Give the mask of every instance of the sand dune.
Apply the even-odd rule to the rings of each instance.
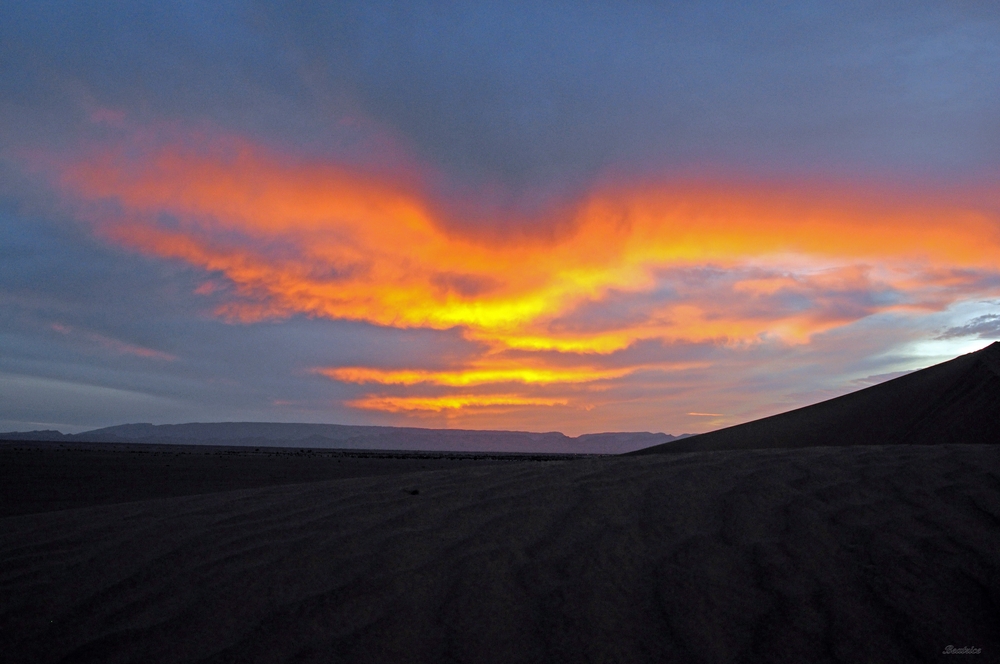
[[[639,450],[632,454],[718,450],[885,444],[1000,444],[1000,342],[995,342],[986,348],[851,394],[763,419]]]
[[[938,661],[946,646],[980,648],[979,662],[1000,658],[1000,446],[881,446],[721,452],[474,466],[189,496],[0,518],[0,635],[6,662],[896,662]]]

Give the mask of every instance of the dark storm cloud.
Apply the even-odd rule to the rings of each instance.
[[[7,3],[0,11],[0,121],[0,142],[9,150],[53,147],[64,150],[86,139],[100,140],[126,127],[146,127],[162,123],[254,136],[258,141],[278,143],[294,153],[342,156],[362,161],[379,149],[364,130],[341,120],[344,112],[323,95],[317,97],[294,57],[263,24],[252,6],[243,2],[210,3],[137,1],[95,3],[69,0],[65,2]]]
[[[815,2],[780,8],[765,3],[571,4],[509,3],[341,5],[323,11],[298,4],[274,13],[289,43],[314,70],[319,84],[346,91],[367,113],[399,132],[424,158],[476,187],[485,183],[527,191],[538,185],[568,186],[608,169],[768,168],[780,173],[803,168],[819,170],[894,170],[920,173],[996,166],[998,91],[997,22],[983,7],[965,3],[861,3],[850,5]]]
[[[802,172],[945,174],[995,168],[1000,157],[1000,59],[997,12],[983,3],[800,3],[788,8],[766,3],[348,3],[62,3],[9,3],[0,30],[5,66],[0,79],[6,124],[60,132],[53,121],[86,121],[96,108],[115,107],[132,115],[212,124],[280,142],[292,151],[323,151],[359,159],[379,146],[371,134],[381,132],[441,175],[442,198],[474,198],[474,209],[546,208],[600,175],[685,170]]]

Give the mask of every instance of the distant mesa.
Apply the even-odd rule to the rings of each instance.
[[[28,432],[0,432],[0,440],[15,441],[13,440],[30,441],[41,441],[56,442],[69,438],[57,430],[37,430]]]
[[[836,398],[781,414],[632,452],[638,454],[746,449],[905,444],[1000,444],[1000,342],[995,342],[982,350]]]
[[[23,440],[61,442],[173,444],[368,450],[532,454],[619,454],[679,439],[665,433],[629,432],[587,434],[572,438],[558,432],[538,433],[511,431],[494,431],[287,423],[243,422],[155,425],[146,423],[119,425],[71,435],[50,431],[0,433],[0,440]]]

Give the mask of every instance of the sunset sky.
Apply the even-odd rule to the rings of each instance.
[[[586,432],[614,431],[701,432],[813,403],[981,348],[1000,336],[1000,4],[977,2],[412,3],[60,2],[5,3],[0,10],[0,431],[46,429],[73,432],[127,422],[274,421]]]

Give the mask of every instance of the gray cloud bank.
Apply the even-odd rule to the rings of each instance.
[[[1000,149],[1000,10],[986,3],[804,2],[780,9],[769,3],[287,3],[71,2],[7,4],[0,17],[4,66],[0,79],[5,140],[66,141],[66,132],[89,131],[94,108],[117,108],[137,119],[207,123],[305,152],[363,161],[375,152],[388,159],[382,135],[442,177],[439,185],[450,200],[460,193],[474,202],[465,209],[545,206],[598,177],[712,169],[742,174],[837,173],[841,175],[959,176],[996,170]]]

